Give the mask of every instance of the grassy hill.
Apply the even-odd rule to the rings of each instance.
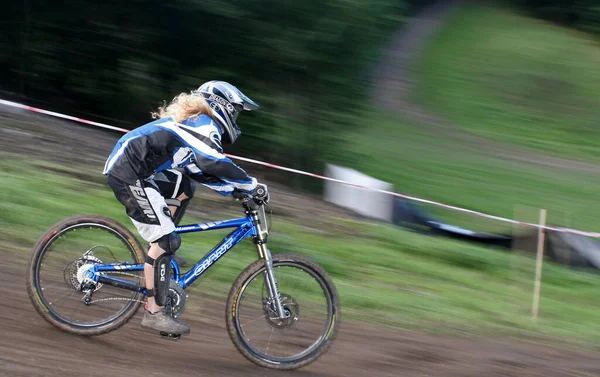
[[[470,4],[454,12],[425,49],[418,66],[415,101],[454,124],[457,133],[469,132],[537,154],[543,159],[545,154],[553,155],[572,160],[598,161],[600,136],[600,46],[588,36],[519,15],[503,8]],[[372,112],[364,114],[364,128],[347,135],[347,151],[334,161],[392,183],[398,191],[429,199],[510,218],[514,218],[515,204],[548,209],[555,224],[594,230],[598,228],[600,174],[562,167],[552,167],[500,158],[487,154],[487,145],[469,145],[460,139],[437,132],[435,126],[421,124],[407,117]],[[480,219],[470,218],[443,210],[436,211],[440,216],[472,226],[480,226]],[[486,222],[485,227],[496,226]]]
[[[600,43],[591,36],[490,6],[470,4],[454,14],[429,46],[419,65],[419,86],[416,98],[466,131],[492,139],[526,146],[551,154],[586,160],[600,161],[600,56]]]

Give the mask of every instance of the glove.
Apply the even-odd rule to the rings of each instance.
[[[243,202],[248,201],[252,199],[252,194],[248,194],[236,189],[233,190],[232,195],[236,200],[245,201]]]
[[[258,184],[252,194],[253,200],[259,204],[263,203],[267,204],[269,202],[270,196],[268,190],[267,185],[263,184]]]

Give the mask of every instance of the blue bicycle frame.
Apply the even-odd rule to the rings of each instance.
[[[230,228],[237,228],[226,236],[223,241],[211,250],[186,273],[182,277],[178,264],[172,259],[173,274],[172,279],[184,289],[190,285],[225,254],[242,240],[251,236],[257,247],[259,257],[264,260],[266,269],[265,274],[265,282],[269,291],[270,297],[274,301],[279,317],[283,320],[287,315],[281,302],[277,283],[273,268],[273,262],[271,254],[266,245],[268,230],[264,205],[260,205],[254,209],[247,201],[244,205],[247,217],[243,218],[181,226],[176,227],[176,233],[188,233]],[[93,281],[145,294],[147,293],[146,287],[141,287],[134,282],[129,281],[102,274],[102,272],[144,271],[144,264],[119,263],[115,264],[95,264],[93,268],[87,271],[85,276]]]
[[[234,219],[181,226],[176,227],[175,231],[179,234],[214,230],[229,228],[237,228],[226,236],[221,243],[216,246],[210,251],[185,274],[181,276],[179,265],[172,259],[173,274],[172,278],[184,289],[190,285],[227,252],[241,241],[250,236],[262,239],[260,235],[261,231],[257,225],[258,218],[255,212],[250,212],[247,217],[243,218]],[[115,264],[100,264],[96,265],[89,277],[99,283],[110,285],[139,292],[146,294],[146,287],[140,287],[133,282],[101,274],[101,272],[116,271],[120,272],[129,271],[144,271],[144,264],[120,263]]]

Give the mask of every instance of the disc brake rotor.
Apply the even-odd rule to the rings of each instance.
[[[65,267],[64,274],[65,281],[73,287],[77,291],[81,291],[81,287],[87,282],[86,274],[94,265],[103,263],[101,260],[90,253],[79,258],[71,262]],[[103,284],[94,282],[94,292],[101,288]]]
[[[299,318],[299,304],[289,295],[285,294],[281,294],[280,299],[286,318],[280,318],[273,300],[265,300],[264,310],[265,310],[267,322],[272,326],[279,329],[287,328],[295,325]]]

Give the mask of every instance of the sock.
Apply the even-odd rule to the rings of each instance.
[[[161,311],[159,310],[155,312],[150,311],[148,308],[148,304],[146,303],[145,302],[144,307],[145,311],[150,314],[153,315],[159,312]]]

